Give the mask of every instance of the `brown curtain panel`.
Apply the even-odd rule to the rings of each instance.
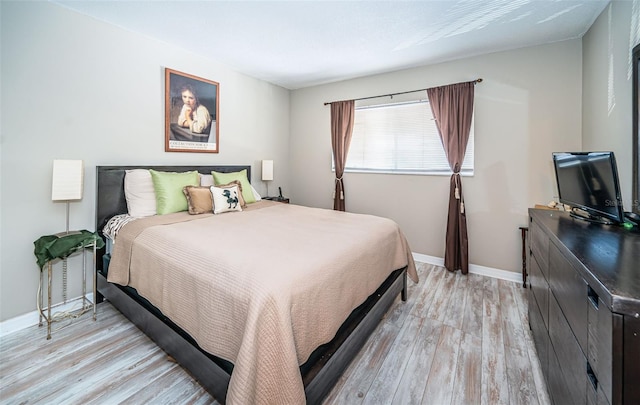
[[[333,153],[335,165],[334,210],[345,211],[345,198],[343,176],[345,164],[354,126],[355,100],[349,100],[347,101],[340,101],[331,103],[331,136]]]
[[[450,181],[450,189],[444,265],[448,271],[455,271],[460,269],[463,274],[467,274],[469,265],[468,256],[468,243],[467,228],[461,177],[460,172],[468,141],[472,121],[475,81],[432,88],[427,90],[429,101],[449,164],[453,172]]]

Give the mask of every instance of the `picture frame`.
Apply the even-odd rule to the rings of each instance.
[[[219,153],[219,83],[214,81],[177,71],[169,68],[165,68],[165,152],[182,152]]]

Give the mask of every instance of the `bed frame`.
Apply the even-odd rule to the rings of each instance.
[[[97,253],[96,265],[98,288],[97,303],[105,298],[189,372],[221,403],[225,402],[227,389],[234,364],[210,354],[201,349],[189,334],[180,328],[131,288],[107,282],[106,275],[109,257],[102,248]],[[380,321],[399,293],[403,301],[406,301],[407,276],[406,267],[394,271],[368,300],[353,311],[341,327],[332,341],[317,348],[300,368],[308,404],[320,404]],[[96,229],[102,237],[101,230],[112,216],[128,212],[123,189],[125,170],[139,168],[179,172],[196,170],[203,174],[209,174],[213,171],[222,172],[233,172],[246,169],[250,180],[251,166],[96,166]]]

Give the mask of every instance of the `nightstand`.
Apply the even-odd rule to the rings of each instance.
[[[39,315],[39,326],[43,326],[43,318],[47,324],[47,340],[51,338],[51,325],[55,320],[76,317],[91,309],[93,313],[93,319],[97,320],[96,305],[96,298],[97,294],[95,269],[97,249],[103,247],[104,243],[97,233],[84,230],[43,236],[34,242],[34,251],[40,270],[40,281],[38,291],[37,303]],[[60,317],[58,313],[52,315],[51,293],[53,270],[53,262],[57,259],[61,259],[63,268],[63,291],[64,301],[66,305],[66,274],[68,257],[79,252],[82,252],[82,307],[79,313],[63,313]],[[93,253],[91,270],[93,291],[93,300],[89,300],[87,296],[86,285],[87,270],[86,261],[86,249],[91,249]],[[47,286],[47,306],[44,308],[44,286],[45,282]],[[45,273],[47,280],[45,281]]]
[[[262,199],[276,202],[287,203],[287,204],[291,202],[290,201],[289,198],[274,196],[276,197],[263,197]]]

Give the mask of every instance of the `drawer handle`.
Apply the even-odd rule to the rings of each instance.
[[[588,290],[587,293],[589,301],[593,307],[597,310],[599,305],[599,297],[597,293],[593,290],[591,286],[587,285]]]
[[[589,362],[587,360],[587,375],[593,387],[594,391],[597,391],[598,381],[598,380]]]

